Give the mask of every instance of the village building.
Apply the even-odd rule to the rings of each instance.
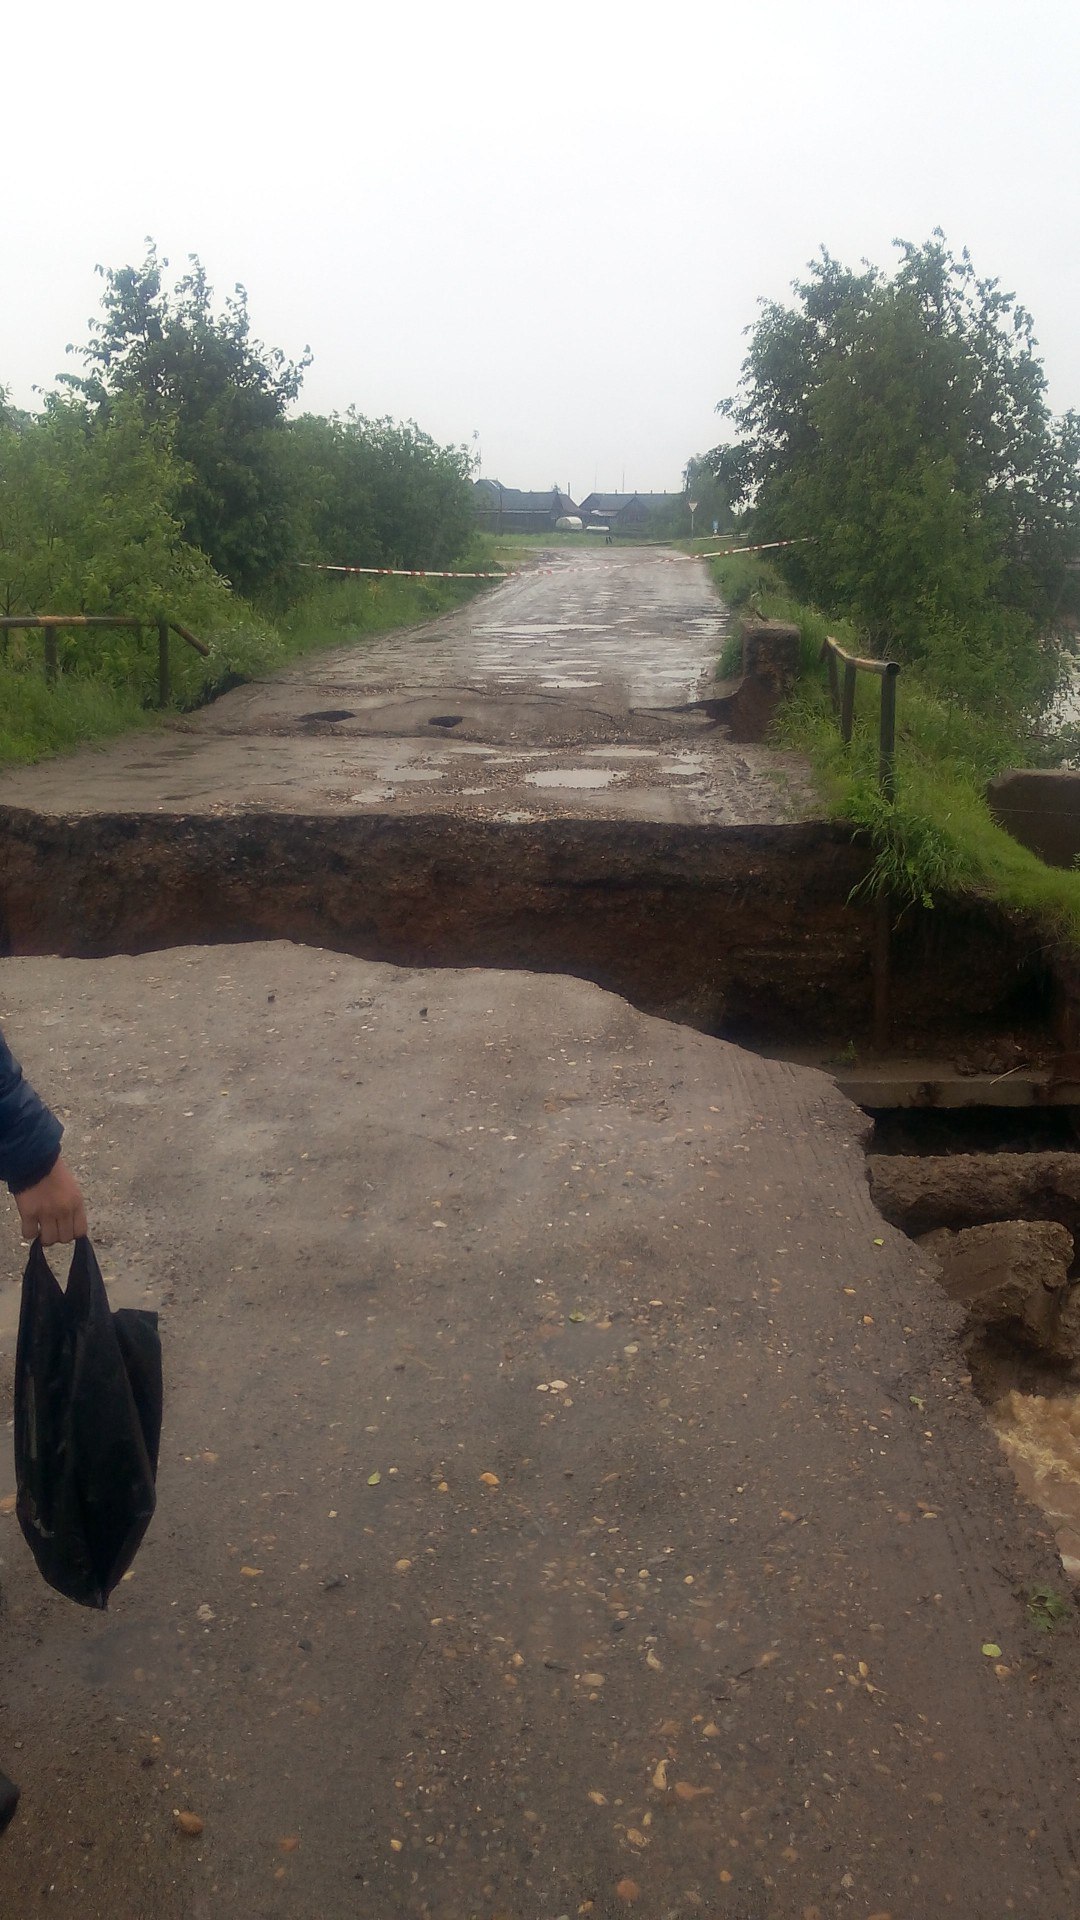
[[[668,534],[676,530],[677,516],[687,513],[685,494],[679,493],[621,493],[593,492],[588,495],[577,510],[586,525],[604,522],[614,534],[642,534],[654,530]]]
[[[496,480],[478,479],[474,484],[474,502],[480,530],[498,533],[544,533],[552,531],[560,518],[580,515],[580,510],[569,494],[555,486],[543,491],[529,491],[506,487]]]

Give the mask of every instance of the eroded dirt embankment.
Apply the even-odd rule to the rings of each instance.
[[[720,829],[655,823],[557,819],[525,825],[437,817],[120,813],[68,819],[12,808],[0,810],[0,951],[10,954],[113,955],[195,943],[284,938],[401,964],[517,968],[576,975],[618,992],[645,1011],[751,1037],[861,1036],[867,1028],[872,995],[873,912],[850,898],[867,873],[868,856],[843,826],[820,822]],[[968,901],[907,918],[893,937],[893,1016],[897,1034],[939,1032],[959,1022],[1005,1018],[1041,994],[1040,963],[1020,929],[987,904]]]

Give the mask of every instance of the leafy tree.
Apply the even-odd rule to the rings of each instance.
[[[924,661],[939,677],[983,705],[999,698],[1029,710],[1044,699],[1056,673],[1055,654],[1043,644],[1069,600],[1068,562],[1080,552],[1080,417],[1052,418],[1030,317],[994,280],[979,279],[966,252],[955,258],[939,233],[921,248],[903,242],[892,279],[872,267],[855,274],[822,252],[790,307],[766,302],[752,334],[739,395],[720,406],[742,437],[708,456],[712,469],[737,500],[752,501],[760,537],[813,542],[793,549],[783,564],[796,587],[824,606],[855,618],[877,650]]]
[[[91,322],[91,341],[81,352],[88,369],[84,377],[64,376],[98,413],[106,414],[120,395],[138,396],[151,424],[171,423],[175,453],[187,470],[178,505],[185,539],[208,555],[215,569],[244,593],[261,593],[280,584],[295,556],[295,508],[282,436],[286,409],[297,398],[310,353],[295,364],[252,337],[246,291],[238,285],[218,313],[205,271],[195,255],[171,294],[164,283],[165,261],[151,241],[142,266],[101,271],[105,282],[102,317]]]
[[[465,447],[441,446],[412,423],[397,423],[390,419],[369,420],[352,408],[344,415],[326,419],[306,415],[289,425],[288,434],[297,494],[302,499],[303,537],[307,558],[349,565],[436,568],[451,565],[466,547],[475,526],[469,478],[471,460]]]
[[[439,567],[451,565],[468,544],[474,525],[470,480],[471,462],[465,447],[440,446],[413,422],[396,422],[389,418],[371,420],[350,409],[344,420],[345,435],[356,470],[366,473],[372,496],[375,534],[384,564],[406,567]]]
[[[729,531],[734,523],[730,485],[718,476],[709,457],[692,457],[686,467],[684,476],[687,501],[694,499],[697,503],[694,528],[699,535],[711,533],[714,520],[722,533]],[[689,509],[684,509],[681,517],[683,522],[678,531],[684,531]]]
[[[205,555],[186,543],[175,507],[186,476],[172,449],[168,424],[148,425],[137,398],[121,395],[102,417],[79,398],[54,395],[41,416],[0,424],[0,611],[133,615],[149,624],[163,617],[182,620],[213,645],[209,664],[183,647],[174,647],[173,684],[181,701],[197,699],[205,686],[274,656],[274,640],[247,616]],[[156,653],[143,632],[61,629],[57,642],[64,670],[103,678],[147,701],[155,694]],[[40,663],[40,635],[16,633],[6,637],[0,652],[10,665]]]
[[[175,508],[186,476],[172,449],[167,425],[148,426],[137,402],[123,398],[100,420],[79,400],[54,396],[42,417],[0,427],[0,598],[5,612],[124,613],[151,620],[195,609],[219,611],[227,591],[204,556],[185,542]]]

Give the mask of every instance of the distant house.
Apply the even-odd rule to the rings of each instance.
[[[480,479],[474,483],[473,492],[478,523],[483,531],[502,532],[546,533],[553,530],[558,519],[564,516],[577,516],[581,511],[569,494],[555,487],[542,491],[525,491],[504,486],[496,480]]]
[[[673,531],[681,513],[684,517],[687,512],[684,493],[610,493],[592,492],[581,504],[578,510],[586,524],[605,523],[614,533],[639,534],[655,530],[661,533]]]

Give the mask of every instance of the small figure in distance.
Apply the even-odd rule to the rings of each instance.
[[[79,1186],[63,1159],[60,1148],[63,1126],[25,1079],[20,1066],[0,1033],[0,1179],[7,1184],[16,1201],[23,1239],[30,1242],[39,1235],[43,1247],[71,1242],[87,1233],[87,1214]]]

